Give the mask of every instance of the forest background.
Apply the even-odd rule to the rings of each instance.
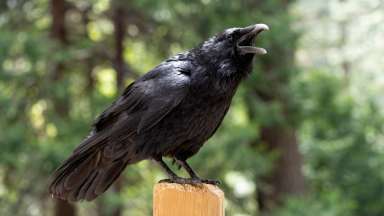
[[[134,0],[128,1],[106,0],[0,0],[0,172],[0,215],[39,215],[72,216],[81,215],[146,216],[152,214],[152,188],[157,181],[165,177],[149,160],[129,167],[108,192],[94,202],[68,203],[53,199],[46,193],[50,175],[88,133],[95,117],[117,97],[124,87],[169,56],[196,46],[202,41],[226,28],[261,23],[269,24],[271,30],[262,34],[257,40],[257,45],[268,49],[268,55],[256,57],[254,70],[247,81],[242,84],[234,99],[231,109],[217,133],[191,161],[202,176],[221,179],[226,196],[226,215],[240,216],[261,215],[292,216],[384,216],[384,140],[383,132],[384,82],[384,0],[327,0],[321,1],[293,0],[194,0]]]

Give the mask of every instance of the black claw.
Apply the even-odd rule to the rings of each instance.
[[[172,179],[163,179],[158,182],[159,183],[174,183],[170,180]]]
[[[202,184],[203,183],[215,185],[219,185],[222,183],[218,180],[210,179],[201,179]]]
[[[197,179],[188,178],[174,177],[176,178],[168,179],[164,179],[159,181],[159,183],[169,183],[184,184],[197,185],[203,183]]]
[[[200,185],[204,183],[206,184],[219,185],[220,183],[221,182],[217,180],[207,179],[191,178],[187,178],[175,177],[176,178],[168,179],[164,179],[159,181],[159,183],[169,183],[184,184],[188,184],[196,186]]]
[[[177,161],[175,160],[177,159],[173,159],[172,161],[172,165],[175,165]],[[179,164],[177,164],[177,169],[180,170],[182,166]]]

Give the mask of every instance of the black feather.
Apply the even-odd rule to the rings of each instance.
[[[150,159],[165,156],[182,159],[187,159],[196,153],[208,138],[212,136],[219,126],[228,110],[233,96],[239,83],[251,70],[253,54],[247,54],[241,57],[238,53],[238,44],[234,38],[234,29],[228,29],[223,33],[208,40],[196,48],[184,53],[179,54],[165,61],[127,87],[121,96],[96,119],[92,132],[74,151],[72,155],[55,171],[49,191],[58,198],[70,200],[92,200],[105,191],[118,177],[127,165],[146,159]]]

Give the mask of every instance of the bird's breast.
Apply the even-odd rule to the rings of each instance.
[[[195,95],[197,96],[192,96],[181,104],[179,108],[182,114],[179,116],[180,124],[183,124],[185,128],[185,132],[188,134],[188,138],[195,137],[202,139],[208,139],[210,134],[214,131],[221,122],[223,116],[228,108],[230,104],[230,98],[220,97],[212,97],[200,95],[201,96]]]
[[[177,106],[155,126],[150,130],[144,134],[141,134],[142,142],[155,147],[153,150],[155,154],[171,154],[181,149],[188,149],[189,147],[184,145],[200,145],[213,135],[214,132],[221,122],[231,102],[231,97],[214,97],[203,95],[190,94],[185,97],[181,103]]]

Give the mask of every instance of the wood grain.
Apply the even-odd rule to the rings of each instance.
[[[170,183],[159,183],[155,185],[153,193],[153,216],[224,216],[224,193],[217,186],[204,184],[198,186],[174,184]]]

